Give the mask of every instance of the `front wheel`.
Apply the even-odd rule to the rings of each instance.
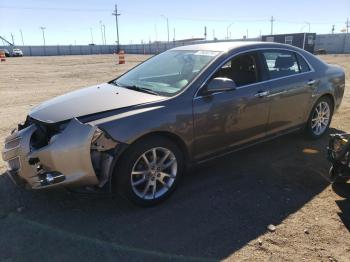
[[[319,138],[325,134],[328,129],[331,122],[332,117],[333,113],[333,104],[330,98],[326,97],[321,97],[317,102],[313,108],[310,115],[307,123],[306,130],[307,133],[310,138],[315,139]]]
[[[137,142],[129,148],[118,162],[116,171],[114,175],[113,186],[123,196],[137,205],[146,206],[151,206],[155,205],[169,197],[176,187],[182,175],[184,168],[184,159],[182,154],[177,145],[170,140],[162,137],[153,137]]]

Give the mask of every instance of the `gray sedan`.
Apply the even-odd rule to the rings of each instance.
[[[33,189],[51,188],[60,186],[71,187],[83,187],[93,191],[108,190],[117,192],[139,205],[148,206],[156,204],[170,196],[183,176],[187,167],[287,133],[302,130],[313,140],[325,134],[330,124],[333,113],[340,106],[345,86],[345,75],[343,69],[325,63],[308,52],[288,45],[257,42],[226,42],[193,45],[175,48],[153,57],[110,82],[72,92],[45,102],[33,109],[24,122],[18,126],[6,140],[2,155],[9,167],[8,174],[16,183],[24,184]]]

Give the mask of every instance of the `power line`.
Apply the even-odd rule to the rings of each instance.
[[[75,12],[107,12],[111,10],[106,9],[91,9],[73,8],[66,8],[48,7],[32,7],[14,6],[0,6],[0,8],[5,9],[27,10],[31,10],[38,11],[36,10],[52,11],[56,11]]]

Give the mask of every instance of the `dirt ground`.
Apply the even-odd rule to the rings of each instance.
[[[102,195],[94,196],[78,195],[62,190],[39,192],[26,191],[13,185],[5,175],[5,165],[0,159],[0,261],[217,261],[221,260],[242,261],[350,261],[350,184],[339,186],[330,185],[327,172],[329,165],[326,159],[325,148],[328,141],[327,137],[317,141],[309,141],[300,134],[292,134],[227,156],[191,170],[173,196],[163,204],[154,208],[144,209],[135,207],[115,197]],[[0,141],[4,138],[17,123],[24,120],[27,113],[33,106],[47,99],[81,87],[97,84],[109,80],[145,59],[145,56],[126,55],[127,65],[116,65],[116,57],[110,55],[92,56],[40,57],[8,58],[6,62],[0,64]],[[345,96],[341,107],[334,117],[331,131],[350,131],[350,56],[340,55],[326,55],[320,57],[330,63],[341,65],[347,72],[347,82]],[[276,225],[276,230],[272,233],[266,229],[269,224]]]

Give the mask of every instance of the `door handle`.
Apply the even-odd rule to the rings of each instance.
[[[270,93],[267,91],[259,91],[256,95],[255,93],[255,97],[261,98],[265,97]]]
[[[316,82],[316,80],[310,80],[306,83],[311,86],[315,84]]]

